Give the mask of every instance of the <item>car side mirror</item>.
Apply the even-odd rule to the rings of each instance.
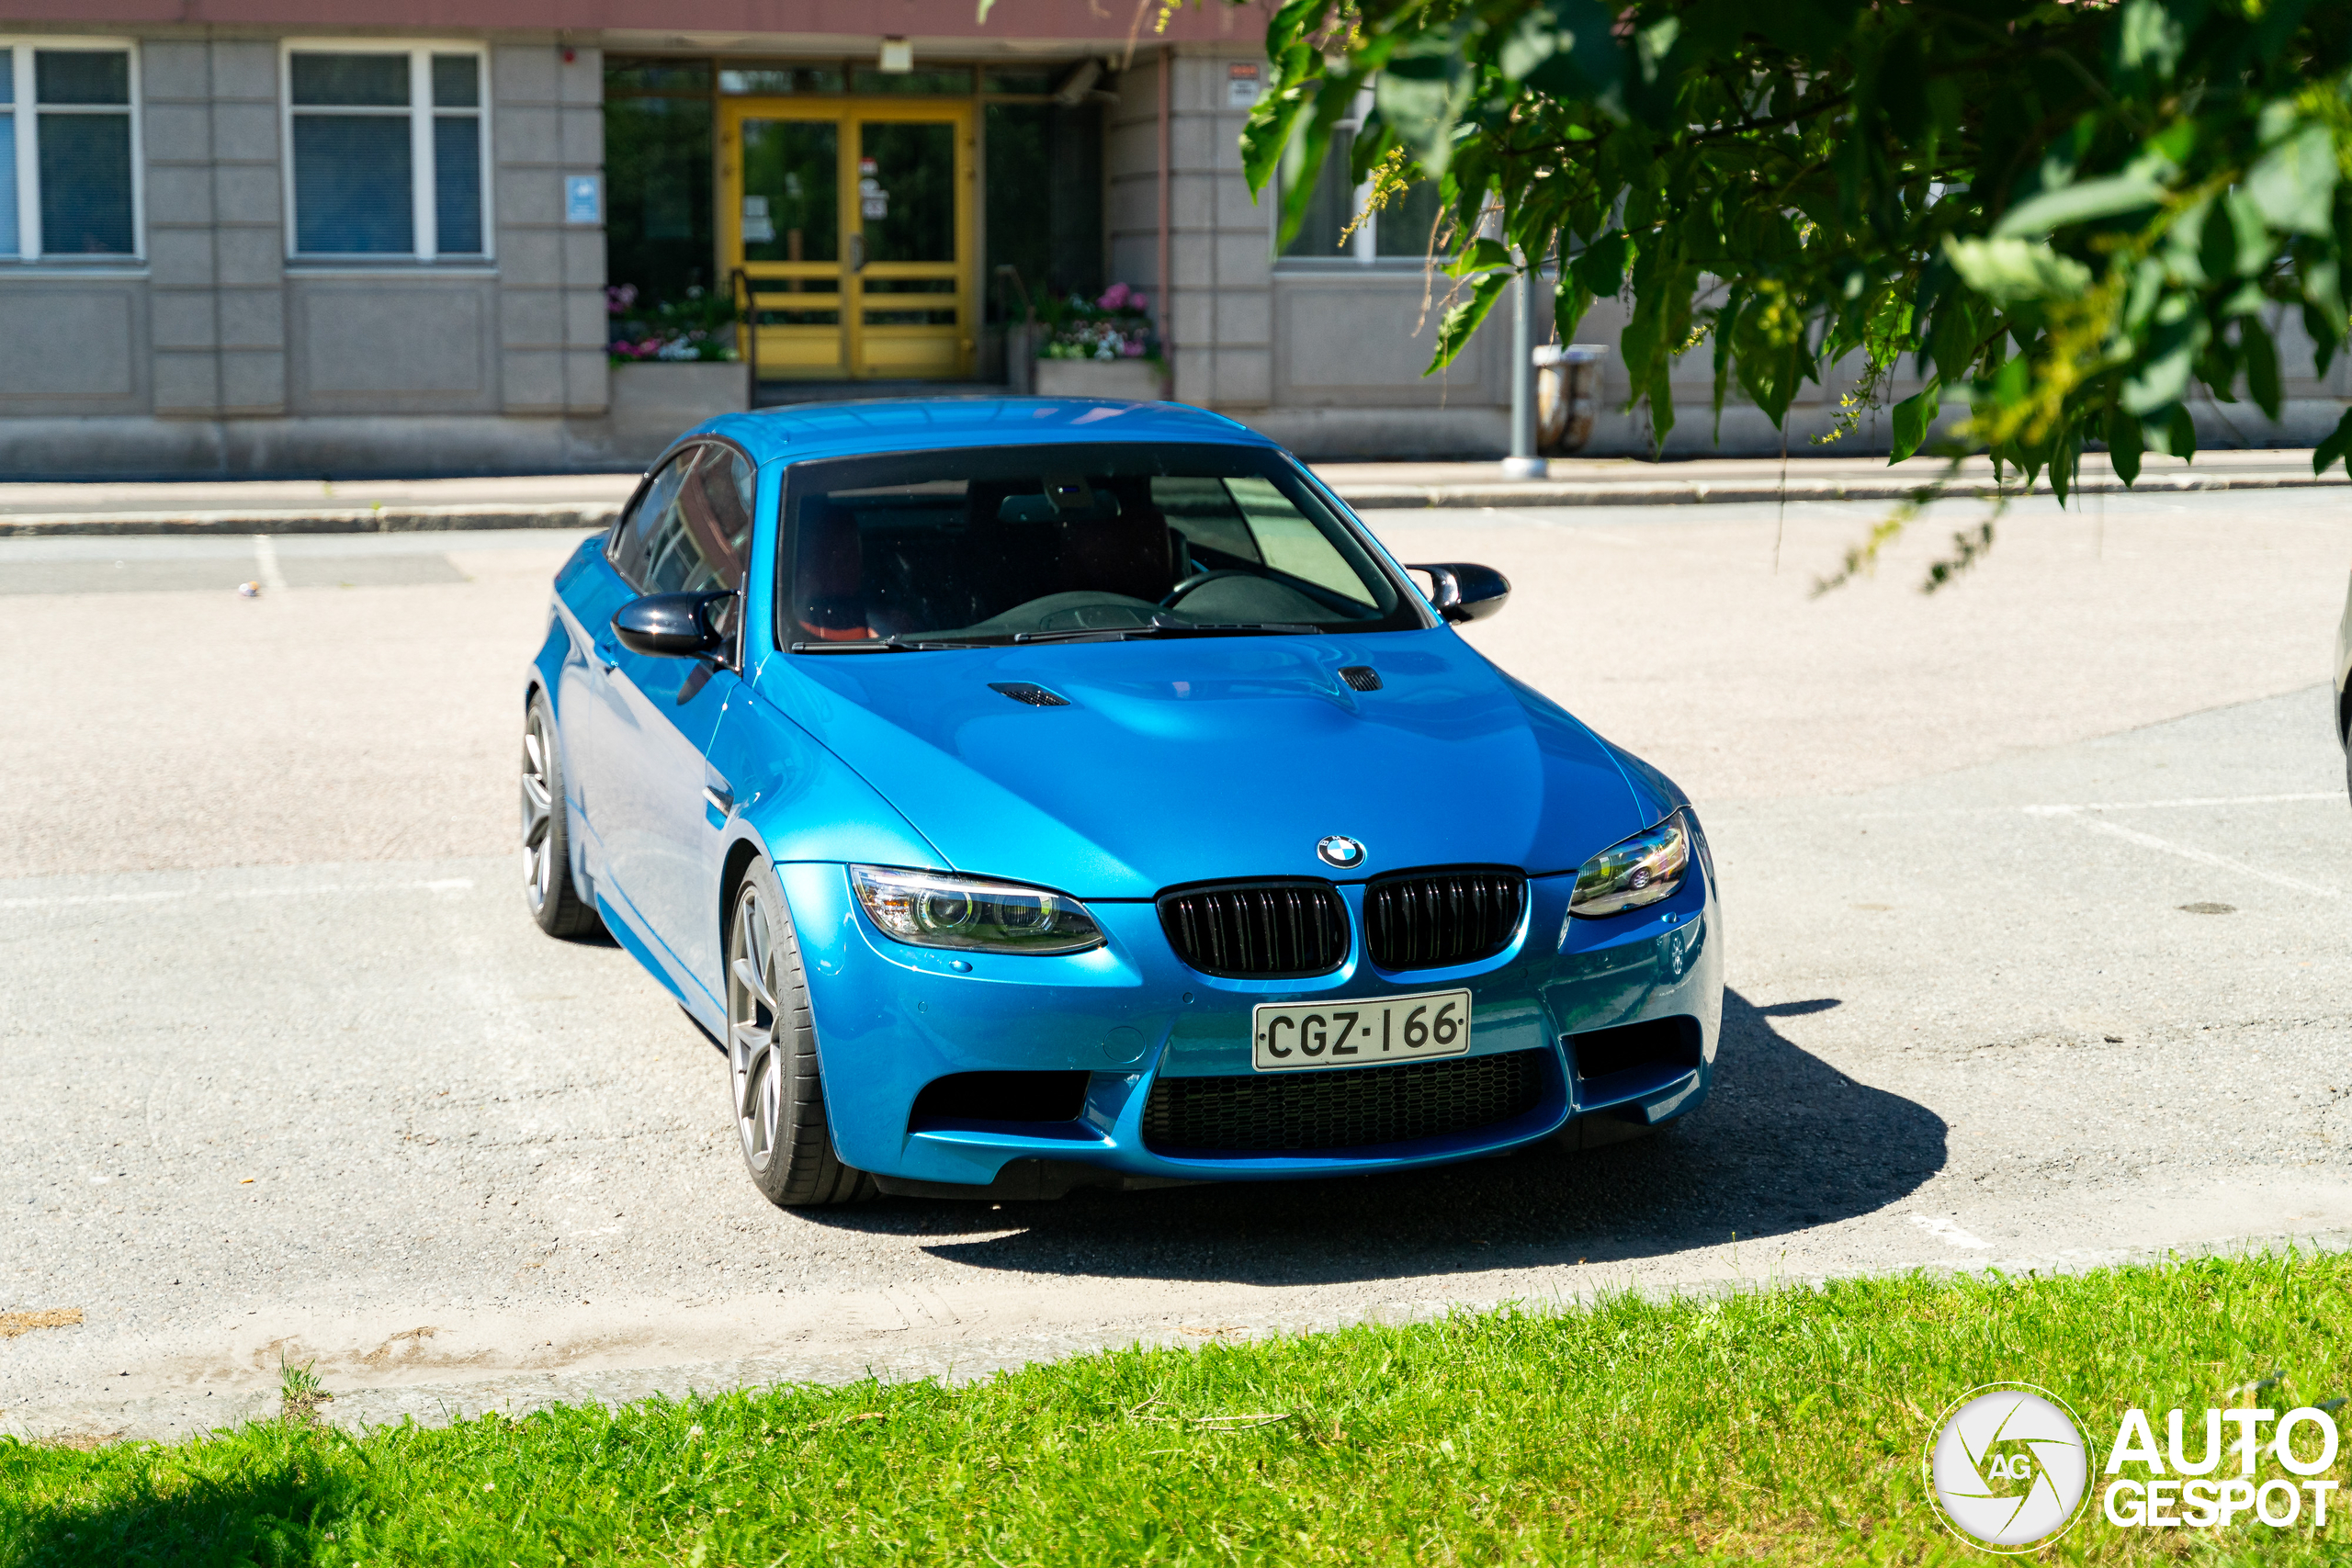
[[[726,634],[713,627],[711,612],[718,604],[733,597],[732,593],[700,592],[649,594],[625,604],[612,618],[613,630],[622,646],[636,653],[650,656],[693,657],[718,654],[725,645]]]
[[[1459,623],[1485,619],[1503,608],[1511,588],[1503,574],[1486,566],[1470,563],[1408,564],[1408,570],[1428,573],[1432,581],[1431,604],[1444,620]]]

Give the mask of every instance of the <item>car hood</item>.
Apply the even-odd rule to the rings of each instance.
[[[1503,675],[1447,627],[1357,637],[1233,637],[885,654],[770,657],[756,674],[756,687],[885,795],[956,869],[1057,887],[1083,898],[1145,898],[1172,885],[1227,878],[1312,875],[1349,881],[1419,865],[1506,863],[1537,874],[1564,871],[1656,818],[1658,804],[1630,780],[1611,750],[1558,706]],[[1368,847],[1362,868],[1339,873],[1317,858],[1327,835],[1348,835]],[[1044,686],[1069,705],[1035,706],[994,689],[992,683]],[[1338,672],[1356,664],[1379,671],[1382,690],[1358,693]]]

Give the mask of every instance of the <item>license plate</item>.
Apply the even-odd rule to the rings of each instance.
[[[1464,989],[1405,996],[1330,1002],[1264,1004],[1253,1009],[1253,1067],[1261,1072],[1366,1066],[1396,1061],[1459,1055],[1469,1050],[1471,993]]]

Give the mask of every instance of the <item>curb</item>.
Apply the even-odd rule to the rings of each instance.
[[[1787,501],[1905,501],[1924,489],[1918,481],[1890,478],[1883,479],[1760,481],[1742,479],[1721,481],[1525,481],[1483,485],[1356,487],[1336,492],[1355,510],[1717,504]],[[2352,478],[2286,473],[2148,475],[2130,488],[2112,477],[2089,478],[2076,484],[2070,493],[2147,494],[2242,490],[2297,489],[2352,484]],[[1941,493],[1946,500],[2050,494],[2046,481],[2026,490],[1971,477],[1950,483]]]
[[[526,529],[585,531],[608,527],[620,510],[616,503],[588,503],[549,508],[424,507],[324,509],[302,512],[144,512],[0,514],[0,536],[139,535],[318,535]],[[1917,480],[1883,479],[1770,480],[1538,480],[1430,486],[1363,485],[1336,491],[1355,511],[1609,506],[1679,506],[1773,502],[1905,501],[1920,492]],[[2130,488],[2112,477],[2086,478],[2075,487],[2075,494],[2148,494],[2347,486],[2352,478],[2285,472],[2151,475]],[[2049,494],[2046,482],[2023,491],[1983,478],[1953,481],[1942,493],[1949,499]]]

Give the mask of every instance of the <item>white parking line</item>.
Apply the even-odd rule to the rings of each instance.
[[[2080,815],[2091,807],[2028,807],[2030,814],[2070,819],[2087,829],[2115,837],[2135,845],[2312,896],[2332,899],[2343,897],[2339,890],[2294,878],[2252,864],[2172,841],[2111,822]]]
[[[1988,1250],[1992,1245],[1971,1234],[1951,1218],[1915,1213],[1910,1216],[1911,1222],[1930,1235],[1952,1247],[1967,1249]]]
[[[275,541],[269,535],[256,535],[252,537],[259,581],[266,592],[283,592],[288,587],[280,567]]]
[[[0,910],[154,902],[209,895],[216,900],[356,893],[422,891],[441,893],[468,890],[476,886],[471,878],[450,878],[424,881],[366,884],[328,884],[307,886],[234,889],[184,888],[128,893],[0,899]]]
[[[1943,818],[1997,817],[2020,812],[2030,816],[2064,817],[2086,812],[2233,807],[2256,805],[2342,802],[2346,797],[2343,790],[2226,796],[2184,797],[2160,800],[2007,806],[1954,807],[1866,811],[1854,813],[1855,819],[1866,820]],[[1731,807],[1716,806],[1718,813]]]
[[[2342,797],[2343,791],[2324,791],[2233,796],[2186,797],[2162,800],[2066,805],[2030,806],[2020,808],[2031,815],[2063,815],[2084,811],[2101,811],[2205,807],[2245,805],[2334,801]]]

